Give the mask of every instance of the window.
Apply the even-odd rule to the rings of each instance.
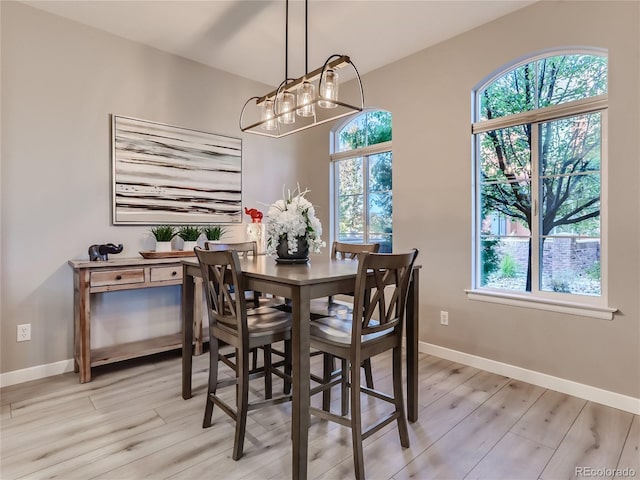
[[[603,53],[582,51],[538,56],[502,71],[474,92],[475,121],[472,126],[474,150],[474,289],[530,295],[555,300],[602,304],[606,285],[601,272],[605,271],[606,251],[603,247],[605,190],[602,178],[606,163],[607,59]]]
[[[391,140],[392,136],[391,113],[384,111],[368,111],[359,115],[337,129],[333,136],[333,152],[331,159],[333,163],[334,193],[333,211],[335,240],[350,243],[381,243],[380,252],[392,252],[392,157]]]

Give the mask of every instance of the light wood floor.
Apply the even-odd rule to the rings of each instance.
[[[100,479],[290,479],[290,403],[271,407],[249,413],[244,457],[236,463],[230,458],[233,441],[233,423],[219,410],[214,410],[214,425],[208,429],[201,429],[207,370],[207,354],[194,359],[194,398],[185,401],[180,397],[180,357],[172,354],[98,369],[94,381],[81,385],[71,373],[1,389],[1,454],[0,477],[4,480],[23,478]],[[365,469],[369,479],[507,479],[626,478],[624,474],[596,469],[632,469],[639,478],[640,417],[625,412],[430,356],[420,357],[420,420],[409,425],[411,448],[402,449],[395,425],[390,425],[365,441]],[[350,430],[313,418],[310,433],[309,478],[353,479]],[[374,359],[374,374],[377,388],[388,391],[390,356]],[[367,398],[362,409],[369,415],[381,414],[387,407]],[[261,381],[255,380],[255,394],[260,394]],[[584,468],[582,477],[575,468]]]

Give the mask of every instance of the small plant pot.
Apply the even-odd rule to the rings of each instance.
[[[198,242],[196,241],[184,241],[182,250],[185,251],[193,251],[196,246],[197,246]]]
[[[170,241],[156,241],[156,246],[155,251],[158,252],[168,252],[172,251],[172,242]]]

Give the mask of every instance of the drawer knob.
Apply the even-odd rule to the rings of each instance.
[[[173,271],[172,274],[172,276],[176,276],[177,275],[177,271]]]
[[[122,277],[121,275],[117,275],[115,278],[115,280],[119,281],[120,279],[121,281]]]

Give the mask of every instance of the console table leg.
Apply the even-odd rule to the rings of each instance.
[[[203,292],[203,282],[201,277],[193,277],[194,285],[193,302],[193,321],[194,343],[194,355],[203,355],[203,344],[204,340],[202,314]]]
[[[74,363],[74,370],[79,372],[79,377],[80,383],[85,383],[91,381],[91,362],[90,339],[90,325],[91,321],[90,304],[90,292],[89,271],[85,269],[80,269],[75,271],[74,276]]]

